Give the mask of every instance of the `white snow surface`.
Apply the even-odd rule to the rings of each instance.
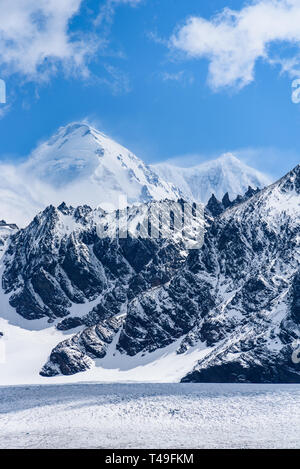
[[[247,165],[241,161],[231,153],[225,153],[217,159],[205,162],[196,166],[183,168],[167,163],[161,163],[153,165],[152,168],[160,177],[169,182],[172,183],[182,191],[184,195],[190,199],[204,203],[207,203],[213,192],[220,201],[227,191],[232,199],[239,195],[243,195],[247,190],[249,186],[255,189],[264,187],[271,183],[270,177]]]
[[[215,384],[108,384],[80,383],[71,385],[0,387],[0,448],[114,448],[295,448],[300,448],[300,385]]]

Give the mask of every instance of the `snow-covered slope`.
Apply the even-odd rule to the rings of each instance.
[[[172,183],[182,191],[185,197],[196,201],[200,201],[206,204],[213,193],[220,200],[227,191],[231,198],[244,194],[249,186],[255,189],[264,187],[272,182],[270,178],[262,173],[246,165],[233,155],[228,152],[217,159],[203,163],[193,167],[184,168],[165,163],[153,165],[152,168],[158,175],[168,182]]]
[[[178,197],[178,193],[172,185],[164,182],[146,165],[130,151],[94,128],[86,124],[74,123],[62,128],[49,140],[38,147],[32,154],[29,160],[23,167],[38,179],[50,185],[59,193],[60,199],[71,205],[87,204],[92,206],[105,205],[112,209],[119,208],[119,196],[126,196],[129,204],[140,202],[146,202],[150,200],[173,199]],[[126,205],[123,199],[122,208]]]
[[[1,167],[0,192],[1,199],[0,212],[0,217],[15,221],[21,226],[29,222],[38,212],[50,204],[59,205],[63,200],[68,204],[75,206],[87,204],[93,207],[101,206],[108,210],[113,210],[119,207],[123,208],[129,204],[165,199],[177,199],[181,193],[171,184],[167,183],[159,177],[146,164],[127,149],[87,124],[73,123],[59,129],[50,139],[37,147],[25,162],[14,168],[8,165]]]

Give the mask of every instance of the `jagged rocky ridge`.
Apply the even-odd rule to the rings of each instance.
[[[255,189],[254,190],[250,185],[247,190],[243,196],[239,195],[231,201],[228,192],[226,192],[221,201],[216,198],[215,194],[212,194],[210,198],[207,203],[206,208],[209,213],[214,217],[218,216],[222,213],[227,209],[235,206],[247,200],[254,195],[261,191],[259,188]]]
[[[5,266],[1,284],[6,294],[10,294],[10,303],[20,315],[27,319],[39,319],[47,316],[50,322],[70,315],[70,308],[76,309],[76,305],[87,302],[87,311],[91,302],[96,301],[96,305],[89,313],[79,318],[68,319],[59,323],[58,328],[68,328],[80,324],[90,324],[120,312],[123,306],[139,293],[158,285],[166,283],[183,262],[187,253],[183,245],[182,236],[171,229],[172,239],[167,239],[149,236],[151,227],[148,222],[148,214],[149,208],[153,209],[160,202],[153,202],[139,206],[134,206],[118,212],[106,213],[101,209],[93,210],[87,206],[73,208],[62,204],[57,208],[50,206],[34,218],[28,227],[19,231],[12,238],[3,261]],[[129,233],[127,238],[121,239],[116,230],[121,229],[126,219]],[[172,206],[180,210],[184,201],[180,200],[177,204],[171,201],[164,201],[168,212]],[[190,238],[199,231],[199,223],[196,219],[190,226]],[[100,238],[97,231],[101,226],[103,232]],[[138,233],[143,229],[145,234]]]
[[[46,316],[61,329],[75,328],[73,337],[62,342],[53,349],[41,373],[50,376],[61,373],[69,375],[92,367],[94,358],[103,359],[109,347],[114,346],[119,352],[132,356],[162,348],[180,339],[177,354],[183,353],[191,347],[198,345],[205,349],[204,358],[181,380],[199,382],[207,381],[234,382],[300,382],[300,365],[292,361],[293,342],[300,337],[300,270],[299,265],[300,165],[276,183],[257,193],[250,193],[240,200],[225,207],[227,197],[222,202],[222,210],[212,218],[212,210],[208,206],[204,243],[201,249],[187,250],[179,235],[166,239],[140,239],[136,234],[142,225],[141,207],[134,207],[126,214],[135,236],[119,239],[111,236],[112,215],[85,207],[74,209],[63,205],[58,208],[50,207],[36,217],[29,227],[12,236],[10,245],[4,257],[5,268],[2,281],[6,293],[10,295],[10,302],[20,314],[29,319]],[[107,227],[108,238],[99,239],[95,230],[98,222]],[[193,218],[193,231],[201,228]],[[83,311],[82,305],[87,306],[81,314],[76,314],[77,308]]]

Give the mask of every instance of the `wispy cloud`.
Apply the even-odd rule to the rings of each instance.
[[[97,42],[89,37],[85,37],[81,34],[71,33],[69,27],[70,23],[74,16],[78,14],[83,0],[41,0],[37,2],[33,0],[0,0],[0,68],[7,74],[19,73],[25,79],[37,81],[46,80],[61,67],[65,73],[79,73],[84,76],[88,75],[87,61],[97,48]]]
[[[296,79],[292,82],[292,93],[291,98],[293,103],[296,104],[300,103],[300,78]]]
[[[11,105],[10,104],[6,104],[5,106],[1,105],[0,110],[0,119],[1,119],[6,116],[6,115],[10,110],[11,109]]]
[[[109,41],[106,36],[106,25],[112,24],[116,8],[121,5],[135,6],[143,0],[107,0],[103,3],[96,21],[91,21],[90,32],[83,32],[78,25],[74,26],[73,19],[78,15],[83,14],[84,0],[0,0],[0,64],[1,76],[8,76],[17,73],[21,78],[22,82],[27,81],[43,82],[48,80],[54,75],[61,71],[66,75],[75,75],[88,79],[91,75],[89,63],[100,51],[102,56],[115,55],[107,53],[107,46]],[[107,70],[105,63],[103,65],[107,72],[113,75],[114,83],[121,81],[116,68]]]
[[[299,154],[296,150],[289,148],[263,147],[250,147],[246,148],[236,149],[232,152],[239,158],[247,164],[259,169],[270,175],[275,179],[282,176],[299,163]]]
[[[233,86],[242,88],[254,80],[255,66],[258,59],[262,59],[268,62],[280,64],[283,71],[287,72],[293,77],[300,76],[300,0],[253,0],[238,11],[226,8],[210,20],[200,17],[191,17],[171,37],[169,43],[170,47],[183,52],[190,58],[205,58],[209,60],[209,84],[213,89],[217,90],[223,87]],[[284,42],[296,47],[293,57],[273,57],[269,46],[278,42]]]
[[[110,78],[102,78],[99,80],[106,84],[110,88],[113,95],[120,95],[128,93],[131,91],[130,79],[127,73],[120,69],[116,67],[109,64],[105,64],[104,67],[109,77]]]
[[[123,5],[128,5],[134,7],[138,5],[142,0],[106,0],[102,6],[101,5],[99,13],[96,19],[96,24],[103,24],[110,25],[113,21],[115,13],[117,7]]]
[[[195,81],[193,75],[189,74],[185,71],[181,70],[177,72],[168,72],[166,71],[161,73],[162,80],[165,82],[169,82],[171,81],[186,84],[191,84]]]

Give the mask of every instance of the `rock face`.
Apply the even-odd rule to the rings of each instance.
[[[74,209],[63,204],[57,208],[51,206],[37,216],[29,226],[13,235],[2,262],[4,266],[2,284],[11,304],[19,314],[28,319],[47,317],[61,330],[76,329],[73,336],[57,345],[49,355],[49,359],[41,371],[42,375],[72,374],[89,369],[96,359],[101,361],[109,349],[131,356],[152,352],[176,342],[178,357],[196,345],[203,348],[203,358],[181,380],[186,382],[300,382],[300,365],[292,361],[294,342],[300,338],[300,165],[276,183],[258,192],[249,190],[246,195],[233,202],[226,195],[218,205],[214,201],[206,208],[204,241],[201,248],[187,249],[183,233],[193,240],[203,227],[203,222],[191,209],[188,227],[179,230],[177,221],[182,219],[182,200],[174,207],[170,201],[164,206],[170,217],[171,236],[162,237],[164,215],[153,208],[153,202],[108,214],[85,206]],[[213,218],[212,205],[221,209]],[[155,237],[145,236],[155,232],[154,227],[159,231]],[[128,229],[127,239],[122,235]],[[149,223],[149,209],[152,216]]]
[[[181,200],[177,202],[167,200],[130,207],[125,210],[107,213],[100,209],[94,210],[87,206],[72,208],[63,203],[57,208],[50,206],[38,215],[27,228],[21,230],[13,235],[2,262],[3,269],[2,286],[5,294],[9,295],[9,302],[24,319],[31,320],[46,318],[60,330],[68,330],[80,327],[81,331],[71,340],[63,342],[51,354],[50,360],[41,374],[49,376],[58,373],[71,374],[90,367],[90,358],[100,358],[106,354],[105,344],[109,343],[121,325],[129,303],[137,296],[168,282],[185,261],[189,251],[184,243],[196,240],[203,224],[203,218],[197,218],[191,207],[190,214],[184,214],[185,201]],[[192,217],[185,233],[181,227],[184,215]],[[124,237],[125,228],[129,236]]]
[[[90,358],[102,358],[106,355],[107,347],[112,341],[115,335],[118,331],[123,321],[122,316],[118,318],[112,318],[103,321],[95,326],[87,328],[81,333],[76,334],[72,338],[62,342],[55,347],[51,353],[49,360],[44,366],[40,374],[43,376],[54,376],[62,373],[66,375],[71,375],[79,372],[84,371],[92,366],[93,362]]]
[[[239,195],[231,201],[227,191],[220,202],[213,193],[206,206],[207,211],[214,217],[217,217],[227,209],[231,207],[235,206],[247,200],[254,195],[261,191],[259,188],[253,189],[250,185],[247,190],[243,196]]]
[[[182,380],[196,382],[300,382],[300,365],[292,362],[293,343],[299,336],[299,270],[300,252],[299,245],[300,189],[300,165],[282,180],[257,194],[246,202],[224,212],[212,225],[206,236],[205,245],[193,262],[193,269],[198,278],[207,275],[208,269],[214,286],[215,307],[200,321],[192,334],[213,348]]]
[[[76,312],[76,305],[86,304],[86,308],[79,308],[84,312],[81,317],[67,318],[58,325],[62,330],[82,324],[90,325],[122,312],[122,308],[139,293],[168,282],[184,261],[187,251],[184,246],[182,234],[176,232],[176,226],[170,229],[171,238],[149,237],[149,208],[154,214],[156,203],[149,203],[138,207],[132,207],[120,212],[106,213],[101,209],[93,210],[87,206],[72,208],[62,204],[57,208],[50,206],[38,215],[28,227],[19,231],[13,236],[3,262],[5,266],[2,281],[4,292],[10,295],[9,302],[24,319],[39,319],[46,316],[51,321],[69,316],[72,308]],[[172,207],[180,211],[183,202],[176,204],[171,201],[166,201],[162,209],[170,212]],[[201,220],[195,220],[194,224],[189,225],[191,239],[194,232],[199,232]],[[129,235],[121,239],[119,231],[125,228],[125,221]],[[92,301],[96,303],[94,308],[89,307]]]

